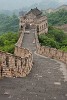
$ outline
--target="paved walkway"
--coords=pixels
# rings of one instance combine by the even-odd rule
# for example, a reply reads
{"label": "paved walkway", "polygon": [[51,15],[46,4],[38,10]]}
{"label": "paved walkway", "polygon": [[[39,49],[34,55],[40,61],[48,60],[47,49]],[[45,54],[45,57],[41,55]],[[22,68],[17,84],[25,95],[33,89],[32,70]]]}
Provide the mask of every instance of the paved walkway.
{"label": "paved walkway", "polygon": [[65,69],[65,65],[61,63],[56,61],[49,58],[43,57],[36,54],[34,52],[36,50],[36,46],[33,42],[34,38],[34,32],[29,33],[31,34],[25,34],[23,42],[23,45],[22,46],[29,49],[33,52],[34,61],[34,63],[31,73],[25,78],[5,78],[4,80],[0,80],[0,100],[67,100],[67,83],[66,79],[67,77],[64,78],[64,76],[61,70],[61,67],[64,67]]}

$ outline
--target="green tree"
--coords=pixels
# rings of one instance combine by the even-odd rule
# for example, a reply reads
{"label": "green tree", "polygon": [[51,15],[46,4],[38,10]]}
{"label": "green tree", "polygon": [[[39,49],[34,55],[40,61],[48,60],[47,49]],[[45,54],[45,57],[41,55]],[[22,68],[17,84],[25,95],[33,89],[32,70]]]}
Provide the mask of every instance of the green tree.
{"label": "green tree", "polygon": [[67,10],[62,9],[62,10],[57,11],[49,14],[47,14],[49,25],[60,25],[67,24]]}
{"label": "green tree", "polygon": [[6,52],[13,53],[14,51],[15,43],[17,42],[18,38],[18,33],[13,33],[9,32],[9,33],[4,34],[0,36],[0,42],[1,40],[0,45],[0,50],[2,50]]}
{"label": "green tree", "polygon": [[38,36],[40,44],[43,45],[55,48],[60,49],[64,51],[67,51],[67,35],[65,35],[65,33],[61,30],[58,29],[51,26],[49,28],[48,34],[42,34]]}
{"label": "green tree", "polygon": [[19,24],[19,20],[18,18],[14,13],[13,16],[8,16],[4,14],[0,14],[0,34],[10,32],[18,32]]}

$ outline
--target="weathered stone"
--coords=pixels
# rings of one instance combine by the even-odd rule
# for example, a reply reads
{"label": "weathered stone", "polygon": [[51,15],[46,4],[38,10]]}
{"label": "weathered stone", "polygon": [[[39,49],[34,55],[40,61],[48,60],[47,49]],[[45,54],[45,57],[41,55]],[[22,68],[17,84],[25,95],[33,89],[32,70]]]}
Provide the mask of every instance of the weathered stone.
{"label": "weathered stone", "polygon": [[45,46],[40,46],[40,50],[38,47],[37,49],[39,50],[37,50],[39,54],[40,54],[44,56],[50,57],[50,58],[59,60],[66,64],[67,64],[67,53],[64,52],[60,50],[58,50],[54,48],[49,48]]}

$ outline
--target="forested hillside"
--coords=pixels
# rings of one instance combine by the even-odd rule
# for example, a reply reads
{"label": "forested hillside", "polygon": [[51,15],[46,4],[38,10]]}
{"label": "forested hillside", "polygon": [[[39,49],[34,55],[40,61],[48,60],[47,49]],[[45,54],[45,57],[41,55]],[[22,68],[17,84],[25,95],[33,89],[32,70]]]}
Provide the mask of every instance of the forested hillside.
{"label": "forested hillside", "polygon": [[8,16],[4,14],[0,14],[0,34],[8,32],[17,32],[18,30],[19,25],[19,21],[18,17],[14,14],[12,16]]}
{"label": "forested hillside", "polygon": [[18,33],[19,25],[19,21],[18,17],[14,14],[12,16],[8,16],[4,14],[0,14],[0,50],[2,50],[6,52],[13,53],[14,51],[15,43],[17,42],[18,38]]}
{"label": "forested hillside", "polygon": [[12,33],[10,32],[2,35],[0,35],[0,50],[11,53],[14,53],[15,42],[16,43],[18,39],[18,33]]}
{"label": "forested hillside", "polygon": [[43,34],[39,35],[39,41],[41,44],[42,45],[51,47],[55,48],[60,49],[67,52],[67,36],[63,31],[56,28],[50,26],[49,29],[48,34],[44,35],[46,34]]}
{"label": "forested hillside", "polygon": [[61,9],[63,10],[59,10],[59,11],[48,14],[47,13],[48,21],[49,25],[60,25],[67,24],[67,10]]}

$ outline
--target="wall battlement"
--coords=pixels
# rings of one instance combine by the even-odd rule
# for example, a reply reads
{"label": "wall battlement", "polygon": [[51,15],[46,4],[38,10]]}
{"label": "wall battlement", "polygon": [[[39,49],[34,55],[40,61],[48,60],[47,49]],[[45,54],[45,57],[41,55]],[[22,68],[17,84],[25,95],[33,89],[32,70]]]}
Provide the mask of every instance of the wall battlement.
{"label": "wall battlement", "polygon": [[[32,63],[33,61],[32,54],[28,49],[22,48],[22,44],[23,40],[24,32],[22,32],[19,38],[17,43],[15,45],[15,50],[14,54],[6,53],[2,51],[0,51],[0,55],[1,61],[2,65],[1,63],[0,70],[0,76],[2,77],[24,77],[29,74],[32,68]],[[1,67],[2,66],[3,69],[1,74]],[[1,75],[2,73],[2,76]]]}
{"label": "wall battlement", "polygon": [[57,49],[44,46],[39,46],[37,50],[38,53],[44,56],[51,57],[49,58],[56,59],[63,62],[63,63],[67,64],[67,53],[60,50],[57,50]]}

